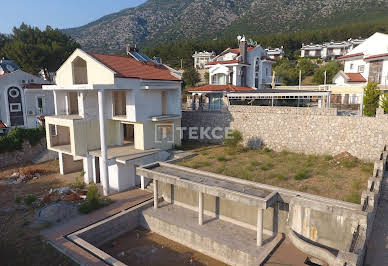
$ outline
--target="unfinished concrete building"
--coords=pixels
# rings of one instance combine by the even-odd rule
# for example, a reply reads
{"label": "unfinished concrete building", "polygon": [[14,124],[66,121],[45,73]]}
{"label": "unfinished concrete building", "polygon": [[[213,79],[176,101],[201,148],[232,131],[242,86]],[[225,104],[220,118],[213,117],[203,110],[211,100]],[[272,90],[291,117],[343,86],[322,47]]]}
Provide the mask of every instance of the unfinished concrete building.
{"label": "unfinished concrete building", "polygon": [[87,52],[77,49],[57,71],[56,80],[57,85],[44,86],[44,90],[50,90],[54,91],[55,111],[55,116],[46,117],[47,142],[48,149],[59,152],[60,170],[61,174],[83,169],[85,182],[102,183],[105,196],[111,192],[119,192],[139,184],[140,180],[135,173],[135,167],[140,165],[158,160],[164,160],[170,155],[164,151],[180,143],[180,138],[174,127],[180,126],[181,110],[181,81],[162,65],[154,62],[139,61],[130,57],[107,55]]}

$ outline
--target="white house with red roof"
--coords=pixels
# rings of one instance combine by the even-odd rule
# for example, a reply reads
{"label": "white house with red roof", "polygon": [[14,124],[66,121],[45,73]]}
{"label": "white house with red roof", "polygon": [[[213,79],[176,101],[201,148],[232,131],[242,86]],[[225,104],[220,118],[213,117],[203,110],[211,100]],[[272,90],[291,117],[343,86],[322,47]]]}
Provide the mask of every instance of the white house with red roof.
{"label": "white house with red roof", "polygon": [[52,91],[42,91],[42,84],[51,84],[51,83],[37,76],[24,72],[11,60],[0,60],[0,123],[2,134],[5,131],[4,126],[8,129],[14,127],[35,128],[40,125],[40,117],[54,114],[54,99]]}
{"label": "white house with red roof", "polygon": [[59,153],[60,173],[65,174],[82,168],[85,172],[84,179],[86,183],[101,183],[105,195],[114,192],[119,192],[138,185],[144,186],[145,179],[135,175],[135,167],[158,160],[166,160],[169,156],[167,150],[180,143],[180,135],[177,129],[181,123],[181,80],[165,66],[153,61],[140,52],[133,50],[129,56],[119,56],[85,52],[78,48],[65,62],[56,73],[56,85],[44,86],[44,90],[54,92],[55,115],[46,117],[47,145],[49,149]]}
{"label": "white house with red roof", "polygon": [[[204,86],[193,88],[188,91],[194,95],[200,95],[199,101],[194,100],[192,105],[202,105],[202,101],[207,101],[209,105],[209,109],[218,110],[222,108],[227,93],[238,92],[248,92],[272,87],[281,83],[272,76],[272,65],[277,62],[270,58],[265,50],[259,45],[252,45],[248,46],[246,38],[238,36],[239,48],[229,48],[225,50],[210,61],[205,66],[209,71],[209,84]],[[206,96],[205,100],[202,99],[202,96]]]}
{"label": "white house with red roof", "polygon": [[340,60],[344,62],[344,71],[339,72],[334,78],[333,81],[336,85],[365,85],[368,81],[377,82],[382,88],[388,88],[388,34],[375,33],[358,46],[350,51],[345,55],[338,58]]}

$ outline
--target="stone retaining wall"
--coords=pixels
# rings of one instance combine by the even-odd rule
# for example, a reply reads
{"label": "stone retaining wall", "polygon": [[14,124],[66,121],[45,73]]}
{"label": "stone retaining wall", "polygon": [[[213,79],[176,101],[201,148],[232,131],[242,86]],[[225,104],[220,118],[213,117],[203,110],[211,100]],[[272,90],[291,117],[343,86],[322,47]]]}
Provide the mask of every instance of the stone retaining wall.
{"label": "stone retaining wall", "polygon": [[[379,109],[376,117],[353,117],[336,115],[336,109],[305,108],[287,107],[243,106],[230,106],[228,112],[215,112],[187,111],[182,114],[182,127],[229,127],[240,131],[243,135],[244,143],[250,146],[256,147],[264,145],[277,151],[287,150],[309,154],[329,154],[334,155],[346,151],[361,159],[369,161],[376,161],[381,149],[388,141],[388,115],[384,115]],[[204,139],[200,141],[211,143],[219,143],[223,140],[211,139]],[[183,134],[184,139],[188,138],[188,129]]]}
{"label": "stone retaining wall", "polygon": [[36,158],[36,157],[44,151],[47,150],[46,142],[46,138],[42,138],[39,143],[33,146],[30,144],[28,140],[25,140],[22,146],[22,148],[23,149],[12,152],[0,153],[0,168],[1,168],[15,164],[25,162],[29,162]]}

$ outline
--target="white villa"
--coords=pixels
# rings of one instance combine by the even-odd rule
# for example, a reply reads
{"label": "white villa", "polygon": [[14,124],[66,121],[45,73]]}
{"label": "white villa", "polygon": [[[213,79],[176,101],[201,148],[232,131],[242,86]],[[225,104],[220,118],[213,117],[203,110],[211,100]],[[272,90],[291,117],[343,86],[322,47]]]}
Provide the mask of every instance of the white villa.
{"label": "white villa", "polygon": [[42,91],[42,84],[49,84],[51,83],[37,76],[24,72],[11,60],[0,60],[0,119],[2,126],[1,134],[5,133],[4,125],[7,129],[13,127],[35,128],[39,126],[44,116],[54,114],[54,100],[52,91]]}
{"label": "white villa", "polygon": [[172,74],[164,65],[142,59],[134,50],[133,57],[108,55],[95,53],[89,53],[78,48],[64,63],[56,73],[56,85],[44,86],[44,90],[54,92],[55,116],[46,117],[47,144],[49,149],[59,153],[60,173],[65,174],[82,168],[85,172],[84,179],[86,183],[94,182],[101,183],[105,195],[114,192],[119,192],[140,184],[144,185],[144,179],[135,175],[135,168],[140,165],[159,160],[166,160],[170,154],[166,150],[180,144],[180,135],[176,129],[181,124],[181,80]]}
{"label": "white villa", "polygon": [[388,82],[388,34],[376,33],[370,37],[357,47],[350,51],[345,55],[338,58],[340,60],[344,62],[344,71],[339,72],[334,78],[333,81],[336,85],[354,85],[359,86],[371,81],[376,82],[382,87],[387,88]]}
{"label": "white villa", "polygon": [[194,59],[194,68],[197,69],[204,69],[206,64],[212,60],[216,55],[214,52],[209,52],[205,51],[199,52],[195,51],[195,52],[192,56]]}
{"label": "white villa", "polygon": [[301,57],[319,57],[323,59],[334,59],[338,57],[342,56],[348,53],[348,52],[364,42],[364,39],[348,39],[347,41],[337,42],[336,41],[326,42],[322,44],[302,44],[301,53]]}
{"label": "white villa", "polygon": [[264,50],[267,52],[268,57],[272,59],[272,60],[276,60],[281,59],[284,57],[284,47],[282,46],[279,48],[270,48],[270,47]]}

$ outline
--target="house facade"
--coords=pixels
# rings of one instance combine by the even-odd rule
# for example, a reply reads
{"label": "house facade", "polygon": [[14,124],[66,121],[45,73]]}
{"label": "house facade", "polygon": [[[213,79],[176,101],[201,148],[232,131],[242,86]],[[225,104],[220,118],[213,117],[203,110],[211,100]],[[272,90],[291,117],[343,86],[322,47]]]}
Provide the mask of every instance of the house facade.
{"label": "house facade", "polygon": [[195,52],[192,56],[194,60],[194,68],[197,69],[204,69],[206,64],[209,62],[216,56],[214,52],[209,52],[205,51],[199,52],[195,51]]}
{"label": "house facade", "polygon": [[268,57],[272,59],[272,60],[276,60],[281,59],[284,57],[284,47],[282,46],[279,48],[268,48],[264,50],[267,52]]}
{"label": "house facade", "polygon": [[9,128],[15,127],[34,128],[40,126],[40,120],[43,116],[54,114],[54,100],[52,91],[42,91],[42,85],[51,83],[39,77],[22,71],[17,65],[10,60],[0,60],[0,120],[5,127]]}
{"label": "house facade", "polygon": [[357,47],[350,51],[345,55],[337,59],[341,60],[344,64],[344,71],[339,72],[334,78],[333,81],[336,85],[355,85],[357,86],[364,85],[368,82],[376,82],[381,86],[379,87],[387,88],[388,82],[388,34],[376,33],[370,37]]}
{"label": "house facade", "polygon": [[338,57],[342,56],[348,53],[348,52],[364,42],[364,39],[349,39],[346,41],[335,41],[327,42],[320,44],[302,44],[301,53],[301,57],[318,57],[324,59],[334,59]]}
{"label": "house facade", "polygon": [[146,60],[138,59],[127,56],[118,56],[90,53],[77,49],[56,72],[56,85],[44,86],[44,90],[54,92],[55,116],[46,117],[47,144],[48,149],[59,152],[60,173],[65,174],[74,170],[83,169],[85,173],[84,178],[86,183],[94,182],[101,183],[105,195],[114,192],[119,192],[140,184],[144,180],[135,175],[135,168],[140,165],[158,160],[167,160],[169,153],[165,151],[180,143],[180,134],[176,129],[180,126],[181,112],[181,80],[172,74],[164,65]]}

